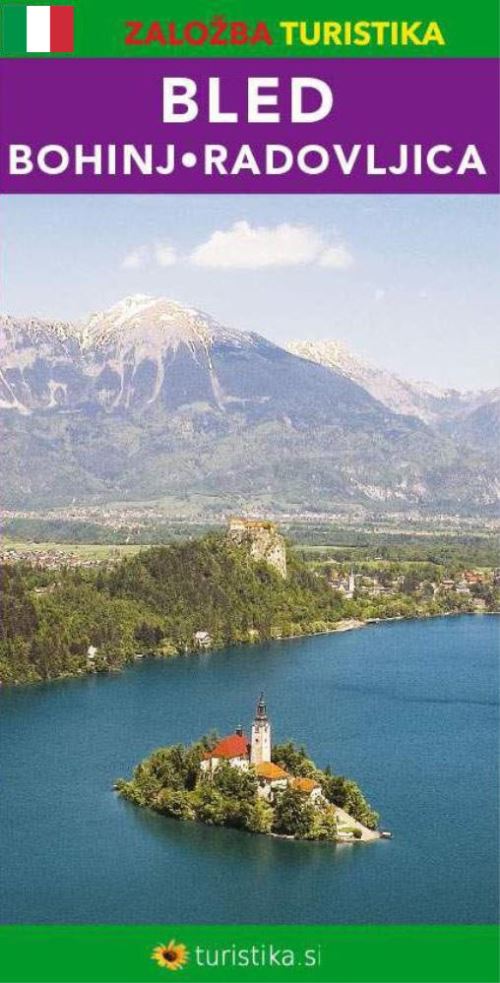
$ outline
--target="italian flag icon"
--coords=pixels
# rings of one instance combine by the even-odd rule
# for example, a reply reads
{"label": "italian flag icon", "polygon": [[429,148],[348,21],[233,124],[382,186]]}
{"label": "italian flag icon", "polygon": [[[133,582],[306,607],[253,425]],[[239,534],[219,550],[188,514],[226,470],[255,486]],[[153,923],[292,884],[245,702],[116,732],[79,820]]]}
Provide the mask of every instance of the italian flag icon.
{"label": "italian flag icon", "polygon": [[0,46],[3,53],[9,55],[20,55],[28,53],[69,53],[74,51],[74,6],[65,6],[2,4],[0,8],[1,18],[1,27]]}

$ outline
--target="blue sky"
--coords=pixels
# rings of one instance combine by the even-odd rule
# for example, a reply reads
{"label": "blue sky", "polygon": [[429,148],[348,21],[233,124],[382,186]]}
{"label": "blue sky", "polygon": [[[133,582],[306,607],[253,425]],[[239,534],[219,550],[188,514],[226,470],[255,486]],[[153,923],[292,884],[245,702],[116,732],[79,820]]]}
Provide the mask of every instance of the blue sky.
{"label": "blue sky", "polygon": [[481,388],[499,385],[500,343],[498,320],[499,201],[493,197],[409,196],[310,197],[306,196],[14,196],[1,200],[2,254],[1,311],[73,319],[107,307],[129,294],[142,293],[167,296],[205,310],[231,326],[258,332],[279,343],[294,338],[341,340],[354,351],[403,376],[461,388]]}

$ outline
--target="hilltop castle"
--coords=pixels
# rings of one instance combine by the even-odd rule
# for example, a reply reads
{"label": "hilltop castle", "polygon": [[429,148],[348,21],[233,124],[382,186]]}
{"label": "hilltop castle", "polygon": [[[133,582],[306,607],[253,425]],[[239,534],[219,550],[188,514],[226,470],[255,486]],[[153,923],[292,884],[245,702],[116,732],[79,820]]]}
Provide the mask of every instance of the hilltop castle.
{"label": "hilltop castle", "polygon": [[275,524],[268,520],[254,520],[242,517],[233,517],[229,519],[228,534],[229,538],[236,543],[246,545],[253,559],[262,560],[275,569],[284,579],[287,575],[286,547],[284,537],[278,532]]}

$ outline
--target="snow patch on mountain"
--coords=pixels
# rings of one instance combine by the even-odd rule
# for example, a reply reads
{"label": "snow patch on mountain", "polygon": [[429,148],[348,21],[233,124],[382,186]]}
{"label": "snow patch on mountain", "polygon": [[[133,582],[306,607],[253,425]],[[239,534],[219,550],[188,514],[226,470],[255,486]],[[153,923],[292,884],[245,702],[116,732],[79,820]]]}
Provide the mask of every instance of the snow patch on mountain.
{"label": "snow patch on mountain", "polygon": [[85,347],[97,349],[113,348],[122,352],[134,348],[137,360],[144,358],[157,358],[169,349],[176,350],[181,343],[188,346],[194,354],[198,348],[208,349],[215,339],[233,340],[242,334],[224,327],[208,314],[170,299],[138,294],[125,298],[108,310],[93,315],[84,326]]}
{"label": "snow patch on mountain", "polygon": [[34,317],[16,317],[6,314],[0,314],[0,351],[3,358],[11,352],[31,347],[36,348],[46,345],[52,346],[57,345],[63,346],[67,342],[78,337],[78,332],[74,324],[57,320],[52,321]]}
{"label": "snow patch on mountain", "polygon": [[459,418],[498,397],[499,391],[462,392],[454,389],[442,389],[431,383],[425,382],[410,382],[354,354],[344,345],[336,340],[304,341],[287,342],[284,347],[293,354],[333,369],[364,388],[376,399],[398,414],[414,416],[430,425]]}

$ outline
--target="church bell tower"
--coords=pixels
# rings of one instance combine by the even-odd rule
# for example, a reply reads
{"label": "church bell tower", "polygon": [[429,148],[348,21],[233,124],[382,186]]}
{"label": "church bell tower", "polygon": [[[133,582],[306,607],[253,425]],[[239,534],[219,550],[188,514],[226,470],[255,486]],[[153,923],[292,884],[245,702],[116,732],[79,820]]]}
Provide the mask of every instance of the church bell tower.
{"label": "church bell tower", "polygon": [[256,714],[252,727],[251,736],[251,746],[250,763],[255,766],[265,762],[271,762],[271,726],[267,715],[267,711],[263,693],[262,692],[259,701],[257,705]]}

